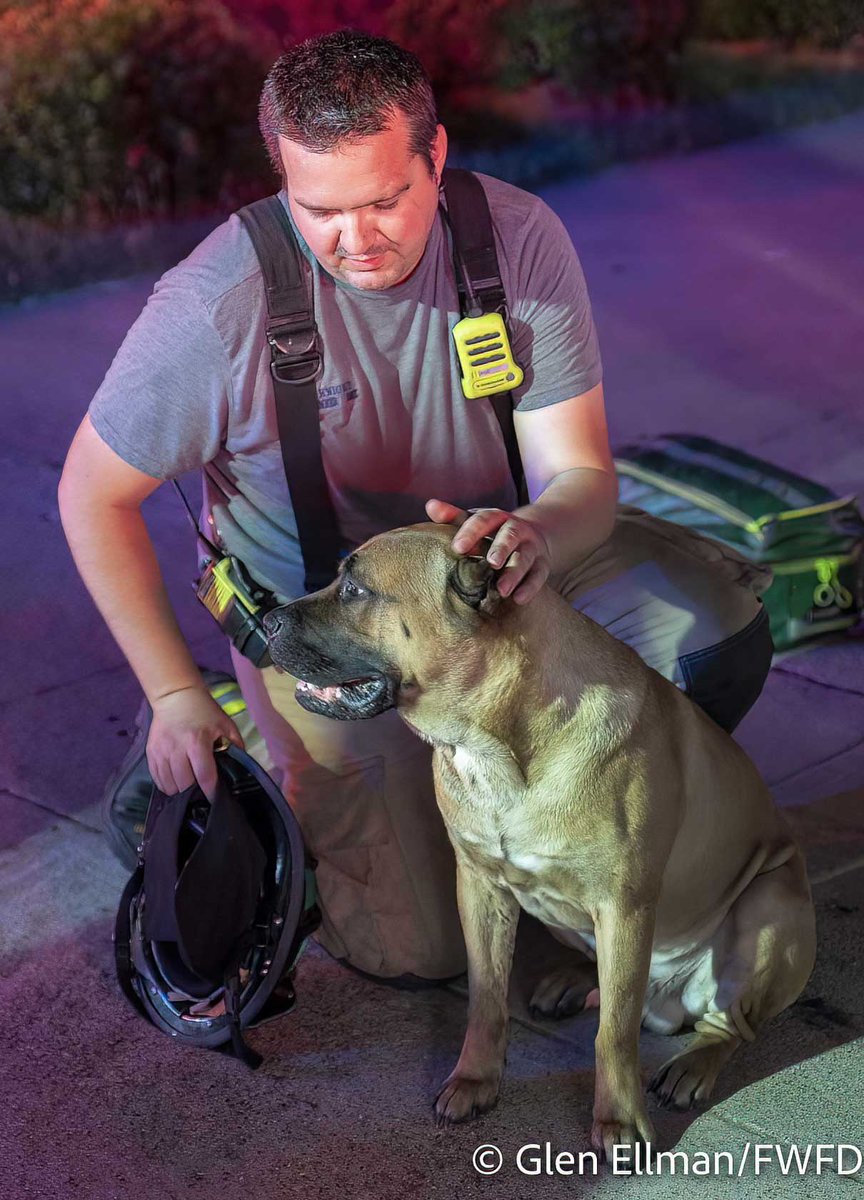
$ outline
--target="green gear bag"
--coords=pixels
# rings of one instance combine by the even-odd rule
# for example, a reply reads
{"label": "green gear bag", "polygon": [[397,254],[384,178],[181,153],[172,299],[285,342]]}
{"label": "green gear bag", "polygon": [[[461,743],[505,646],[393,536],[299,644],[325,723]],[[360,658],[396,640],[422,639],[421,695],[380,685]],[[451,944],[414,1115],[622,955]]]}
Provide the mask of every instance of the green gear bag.
{"label": "green gear bag", "polygon": [[672,434],[619,447],[614,453],[622,503],[631,504],[661,518],[690,527],[731,546],[753,560],[771,568],[775,577],[764,597],[776,649],[783,650],[821,634],[850,628],[860,620],[864,603],[864,523],[854,495],[838,497],[826,487],[712,439],[698,435]]}

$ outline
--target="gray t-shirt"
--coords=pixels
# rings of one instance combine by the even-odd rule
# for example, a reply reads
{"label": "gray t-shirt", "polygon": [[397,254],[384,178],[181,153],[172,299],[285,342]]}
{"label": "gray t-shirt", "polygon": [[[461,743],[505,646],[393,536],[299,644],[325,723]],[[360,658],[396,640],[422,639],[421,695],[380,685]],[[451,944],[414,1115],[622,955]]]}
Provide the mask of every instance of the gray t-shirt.
{"label": "gray t-shirt", "polygon": [[[281,457],[264,332],[266,309],[260,267],[240,218],[232,216],[161,280],[124,341],[89,409],[98,435],[127,463],[156,478],[168,479],[204,466],[207,497],[220,543],[243,560],[255,578],[287,598],[303,594],[302,560]],[[327,274],[301,239],[324,349],[324,371],[318,385],[322,457],[339,525],[348,548],[383,530],[425,519],[424,502],[434,496],[464,507],[485,506],[513,507],[516,500],[500,430],[488,399],[465,399],[450,330],[460,317],[449,239],[438,214],[419,265],[406,282],[379,292],[360,290]],[[512,402],[522,412],[586,393],[601,380],[601,363],[584,277],[570,238],[557,216],[537,197],[494,178],[480,175],[491,209],[500,269],[510,311],[511,345],[525,377]]]}

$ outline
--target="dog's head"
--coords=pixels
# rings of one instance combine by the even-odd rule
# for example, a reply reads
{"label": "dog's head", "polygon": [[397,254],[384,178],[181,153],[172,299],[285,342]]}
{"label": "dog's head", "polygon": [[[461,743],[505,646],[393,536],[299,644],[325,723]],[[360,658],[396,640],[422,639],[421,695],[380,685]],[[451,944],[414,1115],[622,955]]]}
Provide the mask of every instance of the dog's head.
{"label": "dog's head", "polygon": [[482,556],[460,557],[451,550],[454,527],[426,524],[394,530],[371,539],[342,562],[337,578],[327,588],[272,611],[264,620],[273,664],[297,678],[296,700],[307,710],[343,720],[368,718],[441,685],[451,671],[462,671],[481,652],[483,631],[501,607],[512,608],[511,602],[503,601],[494,585],[498,574]]}

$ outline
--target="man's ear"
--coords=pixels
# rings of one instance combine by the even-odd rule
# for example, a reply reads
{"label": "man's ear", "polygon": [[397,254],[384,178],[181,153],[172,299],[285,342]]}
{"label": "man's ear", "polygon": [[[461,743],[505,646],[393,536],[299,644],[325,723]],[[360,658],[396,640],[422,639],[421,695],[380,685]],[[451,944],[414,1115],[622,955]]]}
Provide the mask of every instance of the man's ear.
{"label": "man's ear", "polygon": [[440,189],[447,154],[448,138],[444,126],[439,123],[436,128],[436,132],[431,147],[431,156],[433,165],[434,175]]}
{"label": "man's ear", "polygon": [[502,599],[497,590],[496,583],[498,574],[485,557],[470,556],[459,558],[454,565],[449,576],[449,584],[460,600],[477,611],[489,614],[493,613],[500,603]]}

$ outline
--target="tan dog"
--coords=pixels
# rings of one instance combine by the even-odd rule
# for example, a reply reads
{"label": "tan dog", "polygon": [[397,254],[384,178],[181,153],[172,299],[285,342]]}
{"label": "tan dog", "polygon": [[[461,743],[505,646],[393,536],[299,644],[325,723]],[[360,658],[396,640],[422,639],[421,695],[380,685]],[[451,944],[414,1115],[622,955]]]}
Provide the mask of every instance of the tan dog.
{"label": "tan dog", "polygon": [[803,860],[755,767],[737,744],[677,689],[548,587],[525,607],[497,595],[492,568],[483,559],[455,558],[449,527],[421,525],[376,536],[347,560],[334,584],[269,616],[273,661],[299,678],[297,697],[306,708],[342,719],[365,718],[394,705],[408,724],[433,745],[436,795],[456,854],[459,908],[468,951],[470,1000],[467,1032],[459,1060],[436,1099],[439,1122],[461,1121],[494,1105],[498,1094],[507,1040],[507,987],[520,904],[563,940],[596,956],[601,1000],[591,1145],[610,1156],[614,1143],[653,1139],[638,1069],[638,1027],[670,1033],[695,1024],[693,1042],[659,1070],[649,1086],[662,1102],[684,1107],[709,1097],[719,1069],[738,1047],[800,994],[814,962],[814,914]]}

